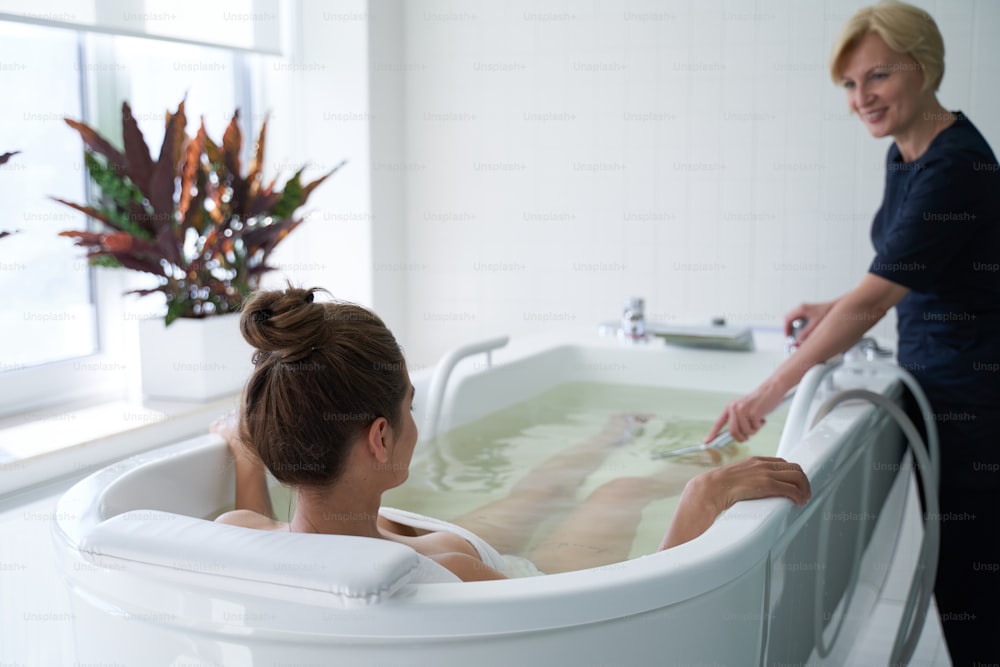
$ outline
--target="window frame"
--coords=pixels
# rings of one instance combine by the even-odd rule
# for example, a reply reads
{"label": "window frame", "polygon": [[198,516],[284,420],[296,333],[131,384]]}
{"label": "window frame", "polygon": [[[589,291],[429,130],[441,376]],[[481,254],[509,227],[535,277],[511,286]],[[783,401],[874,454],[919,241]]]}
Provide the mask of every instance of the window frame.
{"label": "window frame", "polygon": [[[81,407],[136,397],[141,400],[137,328],[130,300],[139,298],[122,295],[133,286],[130,279],[137,276],[134,271],[89,267],[87,272],[96,325],[96,351],[90,354],[42,364],[0,371],[0,424],[14,425],[58,414]],[[103,49],[113,49],[113,40],[120,36],[166,42],[181,41],[173,38],[160,38],[154,35],[116,34],[69,25],[41,25],[46,29],[75,31],[77,39],[77,73],[83,121],[106,136],[121,137],[120,114],[122,100],[129,100],[129,86],[123,75],[114,76],[109,84],[90,74],[87,64],[100,61],[96,56]],[[233,90],[242,125],[253,119],[255,102],[265,103],[265,91],[259,80],[252,57],[257,54],[246,49],[192,42],[196,46],[226,51],[233,56]],[[82,169],[88,201],[94,197],[94,186]],[[244,149],[248,158],[253,142],[246,142]]]}

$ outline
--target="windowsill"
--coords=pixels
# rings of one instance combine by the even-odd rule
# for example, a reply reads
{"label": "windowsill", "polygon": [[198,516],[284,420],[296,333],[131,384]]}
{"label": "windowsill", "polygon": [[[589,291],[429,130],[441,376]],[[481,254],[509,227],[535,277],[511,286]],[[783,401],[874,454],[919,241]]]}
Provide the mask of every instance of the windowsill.
{"label": "windowsill", "polygon": [[0,496],[63,477],[80,475],[102,467],[118,459],[206,432],[212,421],[237,406],[238,393],[200,402],[150,400],[138,401],[116,400],[85,406],[78,406],[62,411],[51,410],[0,420]]}

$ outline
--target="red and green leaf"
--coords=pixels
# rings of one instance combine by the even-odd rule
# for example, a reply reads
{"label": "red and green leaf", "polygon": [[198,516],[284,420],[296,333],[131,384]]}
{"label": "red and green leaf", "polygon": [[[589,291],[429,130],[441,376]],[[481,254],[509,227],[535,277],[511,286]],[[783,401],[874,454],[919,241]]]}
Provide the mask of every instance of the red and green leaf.
{"label": "red and green leaf", "polygon": [[222,153],[222,157],[226,167],[233,176],[238,178],[241,170],[240,157],[240,152],[242,145],[242,138],[238,122],[238,110],[234,114],[223,135]]}
{"label": "red and green leaf", "polygon": [[198,184],[198,176],[202,169],[201,157],[204,147],[206,134],[203,121],[194,139],[188,143],[186,155],[182,168],[180,188],[180,198],[178,206],[179,217],[185,222],[184,226],[188,227],[187,222],[189,210],[193,198],[202,192],[203,188],[195,188]]}
{"label": "red and green leaf", "polygon": [[[165,295],[168,306],[167,323],[179,317],[199,317],[238,310],[263,274],[276,269],[266,261],[277,245],[303,221],[293,217],[315,188],[343,166],[343,162],[321,177],[304,185],[300,169],[278,190],[275,178],[264,186],[263,173],[267,120],[262,123],[246,178],[241,173],[240,151],[242,143],[238,112],[234,114],[218,145],[209,138],[202,123],[194,138],[185,135],[186,119],[183,100],[175,112],[166,114],[166,131],[155,161],[127,103],[122,105],[124,152],[118,150],[91,128],[77,121],[65,121],[79,133],[89,151],[85,155],[90,178],[101,188],[102,200],[90,206],[57,200],[107,225],[106,232],[72,231],[62,233],[84,249],[91,264],[122,267],[157,275],[162,283],[157,288],[130,292],[141,295],[157,292]],[[193,234],[196,238],[192,254],[184,244]],[[0,165],[14,154],[0,155]]]}
{"label": "red and green leaf", "polygon": [[65,122],[79,133],[85,144],[95,152],[106,158],[110,164],[120,173],[125,173],[127,168],[127,160],[124,154],[114,147],[94,130],[80,122],[65,118]]}
{"label": "red and green leaf", "polygon": [[266,133],[268,118],[264,117],[255,147],[255,154],[248,171],[247,180],[250,185],[250,195],[253,197],[259,194],[261,189],[262,176]]}
{"label": "red and green leaf", "polygon": [[304,204],[313,190],[336,172],[346,164],[346,161],[342,161],[326,174],[302,187],[301,198],[299,205]]}
{"label": "red and green leaf", "polygon": [[126,174],[136,186],[141,191],[149,197],[150,182],[153,172],[154,164],[143,135],[127,102],[122,103],[122,118],[124,149],[127,162]]}

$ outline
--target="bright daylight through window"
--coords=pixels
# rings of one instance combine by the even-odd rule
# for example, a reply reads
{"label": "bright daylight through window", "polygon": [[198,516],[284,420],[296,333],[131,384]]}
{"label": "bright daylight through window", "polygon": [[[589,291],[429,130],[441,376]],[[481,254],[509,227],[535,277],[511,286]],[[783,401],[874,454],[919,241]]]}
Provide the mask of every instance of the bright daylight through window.
{"label": "bright daylight through window", "polygon": [[154,287],[156,277],[89,266],[83,249],[73,246],[72,239],[59,236],[59,231],[93,229],[96,223],[53,198],[84,204],[100,194],[90,183],[84,164],[84,143],[64,118],[79,120],[120,144],[122,102],[128,102],[149,146],[157,152],[163,137],[165,113],[184,100],[190,135],[203,118],[211,136],[220,136],[237,108],[247,129],[254,118],[250,107],[251,55],[231,50],[146,38],[83,32],[67,28],[0,22],[0,85],[5,92],[0,111],[0,155],[11,154],[0,168],[0,196],[5,203],[0,218],[0,316],[4,324],[0,357],[0,414],[11,414],[71,399],[124,390],[127,370],[120,362],[122,342],[136,326],[137,313],[155,313],[163,306],[156,298],[121,297],[123,290]]}

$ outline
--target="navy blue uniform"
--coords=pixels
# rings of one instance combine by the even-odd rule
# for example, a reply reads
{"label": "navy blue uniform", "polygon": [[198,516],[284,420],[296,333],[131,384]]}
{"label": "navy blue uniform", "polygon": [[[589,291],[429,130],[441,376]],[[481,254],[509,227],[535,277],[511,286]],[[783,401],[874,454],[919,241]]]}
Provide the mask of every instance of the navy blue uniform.
{"label": "navy blue uniform", "polygon": [[996,609],[1000,593],[1000,551],[996,547],[1000,516],[996,508],[1000,482],[1000,293],[1000,167],[987,141],[959,111],[955,122],[936,136],[927,151],[913,162],[904,162],[895,143],[889,148],[884,199],[872,226],[872,241],[877,253],[869,271],[911,290],[897,305],[900,365],[916,377],[932,403],[941,444],[941,551],[935,595],[954,665],[994,662],[1000,655],[1000,618]]}

